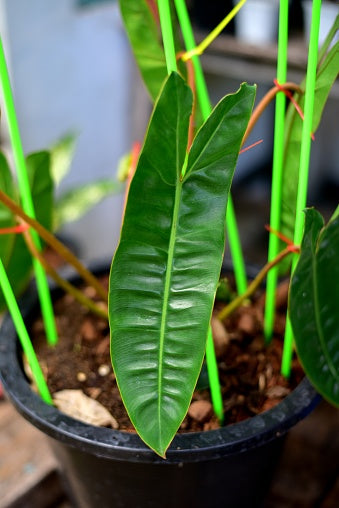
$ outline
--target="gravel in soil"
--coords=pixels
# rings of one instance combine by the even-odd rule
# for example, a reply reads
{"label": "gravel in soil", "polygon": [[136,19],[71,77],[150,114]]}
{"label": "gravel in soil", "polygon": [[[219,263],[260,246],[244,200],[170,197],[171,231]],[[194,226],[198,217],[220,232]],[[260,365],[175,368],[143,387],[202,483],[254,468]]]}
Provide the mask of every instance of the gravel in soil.
{"label": "gravel in soil", "polygon": [[[223,303],[217,302],[212,321],[212,327],[216,350],[222,390],[225,420],[225,425],[237,422],[269,409],[281,401],[300,381],[304,375],[301,367],[296,358],[293,359],[292,374],[289,382],[280,375],[283,334],[286,310],[287,283],[279,287],[277,296],[278,308],[273,339],[267,347],[264,342],[262,328],[264,301],[264,293],[256,294],[252,303],[242,306],[229,317],[225,323],[220,323],[214,315]],[[119,423],[119,430],[134,431],[121,400],[110,361],[110,341],[108,324],[105,320],[90,313],[70,296],[66,294],[55,303],[55,314],[59,337],[59,344],[53,348],[46,345],[45,335],[41,319],[37,319],[32,326],[35,347],[51,393],[66,389],[82,390],[85,394],[101,403]],[[219,427],[218,420],[213,414],[209,390],[204,387],[204,369],[198,384],[202,388],[195,391],[188,413],[181,425],[179,432],[188,432],[214,429]],[[92,288],[85,288],[86,295],[91,296]],[[103,282],[107,284],[107,277]]]}

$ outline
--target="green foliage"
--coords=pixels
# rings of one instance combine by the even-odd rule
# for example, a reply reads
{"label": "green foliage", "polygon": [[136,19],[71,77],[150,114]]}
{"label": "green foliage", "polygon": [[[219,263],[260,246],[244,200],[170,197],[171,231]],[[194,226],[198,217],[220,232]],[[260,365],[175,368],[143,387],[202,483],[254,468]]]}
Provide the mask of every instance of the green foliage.
{"label": "green foliage", "polygon": [[[107,196],[121,191],[122,186],[117,181],[108,179],[89,183],[71,190],[61,196],[56,203],[54,199],[54,189],[66,175],[70,168],[75,146],[75,137],[70,135],[60,140],[50,151],[42,151],[31,154],[26,157],[26,166],[37,220],[48,230],[57,230],[66,222],[77,220],[89,210]],[[0,256],[3,262],[13,290],[15,295],[19,296],[26,288],[32,272],[32,259],[22,235],[18,234],[5,234],[0,236]],[[0,151],[0,189],[12,199],[18,203],[19,192],[5,156]],[[0,228],[7,228],[16,225],[15,217],[4,205],[0,204]],[[0,292],[0,312],[6,308],[2,292]]]}
{"label": "green foliage", "polygon": [[162,84],[167,74],[167,68],[163,49],[160,40],[160,35],[156,21],[150,10],[146,0],[119,0],[120,8],[124,22],[126,31],[129,38],[134,55],[146,87],[153,100],[155,100],[158,94]]}
{"label": "green foliage", "polygon": [[[292,103],[288,108],[286,120],[283,172],[281,209],[281,224],[280,231],[286,236],[293,239],[298,183],[298,176],[303,122]],[[339,41],[326,53],[327,48],[335,32],[339,27],[339,17],[337,17],[333,27],[319,55],[319,62],[316,80],[314,110],[313,117],[312,132],[315,133],[319,125],[326,102],[332,86],[338,76],[339,68]],[[302,110],[304,110],[304,93],[294,95]],[[305,79],[300,86],[303,93],[305,89]]]}
{"label": "green foliage", "polygon": [[131,184],[120,242],[113,261],[110,275],[109,308],[112,362],[123,400],[133,424],[144,441],[160,455],[164,457],[165,452],[187,411],[203,360],[209,323],[224,250],[225,216],[228,194],[243,135],[252,109],[255,92],[255,88],[244,84],[236,94],[225,97],[217,106],[197,134],[187,156],[188,125],[192,107],[192,92],[178,74],[172,73],[166,82],[156,103],[135,175]]}
{"label": "green foliage", "polygon": [[216,293],[216,300],[217,300],[225,302],[229,302],[234,299],[235,295],[230,285],[229,281],[227,277],[223,277],[219,280]]}
{"label": "green foliage", "polygon": [[[37,152],[26,157],[26,163],[32,196],[37,220],[43,224],[47,229],[51,229],[53,196],[53,183],[51,178],[49,169],[50,163],[50,157],[48,152]],[[9,235],[1,235],[1,247],[0,254],[13,290],[16,295],[20,295],[26,287],[30,278],[32,267],[32,259],[21,234],[11,234]],[[8,196],[17,201],[18,191],[14,182],[4,155],[1,153],[1,165],[2,181],[0,182],[1,188]],[[7,211],[1,224],[1,227],[9,227],[15,225],[16,221],[11,212]],[[2,291],[0,294],[0,311],[6,308]],[[5,208],[1,206],[2,211]]]}
{"label": "green foliage", "polygon": [[50,150],[50,172],[56,188],[69,172],[73,158],[75,150],[76,144],[76,136],[73,134],[68,134],[58,141]]}
{"label": "green foliage", "polygon": [[54,209],[54,220],[53,225],[55,230],[59,230],[64,224],[77,220],[108,196],[122,191],[123,187],[121,183],[113,179],[104,179],[79,186],[64,193],[56,203]]}
{"label": "green foliage", "polygon": [[[6,159],[4,155],[0,151],[0,189],[4,191],[11,199],[16,199],[16,191],[10,169]],[[13,235],[1,235],[0,240],[0,257],[6,265],[8,262],[9,258],[12,248],[13,239]],[[11,227],[15,225],[15,219],[10,211],[0,202],[0,228],[4,228]]]}
{"label": "green foliage", "polygon": [[332,403],[339,407],[339,314],[338,310],[339,294],[339,265],[338,261],[339,247],[339,221],[338,208],[329,223],[324,228],[324,221],[320,214],[314,209],[306,209],[306,216],[305,229],[301,247],[301,253],[291,284],[289,302],[289,312],[295,338],[298,355],[304,369],[310,380],[321,394]]}
{"label": "green foliage", "polygon": [[35,211],[36,218],[46,229],[51,229],[53,208],[53,182],[50,170],[50,153],[46,151],[42,151],[31,154],[26,157],[26,164]]}

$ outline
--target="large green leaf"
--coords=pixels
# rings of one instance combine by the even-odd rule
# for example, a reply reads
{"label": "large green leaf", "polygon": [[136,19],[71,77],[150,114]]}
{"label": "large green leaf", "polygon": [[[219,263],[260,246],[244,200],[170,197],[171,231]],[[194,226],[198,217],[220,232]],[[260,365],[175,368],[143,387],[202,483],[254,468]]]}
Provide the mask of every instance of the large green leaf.
{"label": "large green leaf", "polygon": [[307,209],[306,214],[305,228],[300,257],[292,279],[289,301],[289,311],[299,358],[309,379],[323,396],[339,407],[339,314],[338,310],[339,300],[339,217],[336,213],[326,227],[320,214],[315,209]]}
{"label": "large green leaf", "polygon": [[54,222],[53,229],[57,230],[64,224],[77,220],[90,210],[94,206],[99,203],[105,198],[121,191],[123,187],[122,183],[116,180],[110,179],[103,179],[95,182],[88,183],[65,192],[56,203],[54,209]]}
{"label": "large green leaf", "polygon": [[129,38],[134,55],[145,84],[153,100],[157,97],[162,84],[167,74],[166,62],[164,52],[160,40],[159,31],[153,15],[150,10],[146,0],[119,0],[120,8],[127,34]]}
{"label": "large green leaf", "polygon": [[[281,217],[281,222],[280,231],[289,238],[293,238],[296,209],[296,204],[298,185],[298,177],[300,158],[300,153],[303,123],[293,104],[289,104],[286,119],[284,158],[283,168],[284,167],[282,186]],[[323,111],[332,86],[338,76],[339,68],[339,41],[325,55],[325,51],[330,41],[330,36],[319,54],[319,62],[316,79],[314,103],[314,110],[312,126],[312,132],[315,133],[320,123]],[[304,93],[300,94],[295,94],[294,98],[299,104],[302,110],[304,110]],[[332,35],[339,26],[339,18],[338,16],[331,31]],[[300,85],[301,91],[305,91],[305,79]]]}
{"label": "large green leaf", "polygon": [[187,411],[202,363],[210,318],[223,256],[227,198],[242,138],[251,113],[255,92],[255,88],[244,84],[236,94],[225,97],[216,107],[208,119],[198,132],[187,158],[186,153],[189,120],[192,106],[192,93],[180,76],[173,72],[165,83],[163,90],[156,103],[136,172],[131,184],[120,241],[111,267],[109,299],[112,362],[122,397],[132,422],[142,439],[162,457]]}

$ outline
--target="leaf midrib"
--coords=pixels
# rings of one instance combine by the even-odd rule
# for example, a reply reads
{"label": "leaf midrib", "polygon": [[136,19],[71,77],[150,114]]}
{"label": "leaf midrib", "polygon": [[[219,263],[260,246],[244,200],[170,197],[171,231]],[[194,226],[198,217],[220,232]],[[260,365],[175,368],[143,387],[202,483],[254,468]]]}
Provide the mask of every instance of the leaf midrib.
{"label": "leaf midrib", "polygon": [[[162,423],[161,413],[162,401],[163,379],[163,364],[164,352],[165,332],[167,319],[169,296],[172,275],[174,252],[176,240],[176,235],[179,212],[182,190],[183,183],[181,179],[181,172],[182,168],[180,162],[180,134],[179,136],[180,129],[179,122],[180,116],[178,113],[176,128],[177,137],[176,144],[176,162],[175,166],[176,172],[176,178],[175,195],[172,219],[171,231],[169,240],[167,262],[164,289],[164,299],[162,308],[161,321],[159,340],[159,358],[158,381],[158,409],[157,413],[159,434],[160,440],[162,440]],[[178,105],[180,108],[180,104],[178,101]],[[163,447],[162,443],[159,444]]]}

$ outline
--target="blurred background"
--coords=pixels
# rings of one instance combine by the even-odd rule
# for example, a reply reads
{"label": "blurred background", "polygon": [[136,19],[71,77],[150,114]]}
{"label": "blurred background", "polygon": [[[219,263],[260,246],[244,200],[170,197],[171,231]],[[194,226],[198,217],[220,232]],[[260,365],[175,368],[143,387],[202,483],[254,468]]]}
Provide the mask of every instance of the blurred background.
{"label": "blurred background", "polygon": [[[58,191],[62,192],[70,187],[102,177],[115,177],[120,157],[130,150],[133,142],[142,139],[149,115],[151,106],[135,68],[120,18],[117,1],[110,0],[0,0],[0,30],[8,61],[24,149],[26,153],[49,147],[69,132],[77,134],[77,145],[71,170]],[[276,71],[276,36],[278,1],[258,0],[269,7],[273,20],[258,24],[250,13],[251,28],[240,28],[240,19],[230,24],[221,36],[202,57],[213,104],[225,94],[236,90],[242,81],[258,83],[258,100],[272,86]],[[264,251],[267,234],[262,226],[269,221],[268,208],[272,154],[274,104],[261,118],[248,144],[263,138],[263,143],[240,156],[233,187],[233,194],[245,250],[250,262],[261,263],[263,254],[253,252],[253,243],[260,241]],[[339,113],[339,84],[337,80],[324,113],[323,121],[312,147],[309,202],[318,206],[328,215],[338,201],[339,177],[338,117]],[[82,258],[87,261],[111,257],[118,240],[123,199],[121,194],[105,200],[82,219],[65,227],[62,233],[77,243]],[[290,7],[291,22],[288,79],[300,83],[306,70],[307,46],[307,23],[301,0],[292,0]],[[232,0],[209,0],[207,9],[205,0],[191,0],[189,4],[196,30],[198,41],[219,22],[232,7]],[[1,149],[10,154],[10,147],[5,118],[2,114],[0,136]],[[338,2],[328,2],[338,11]],[[259,26],[259,33],[251,30]]]}

